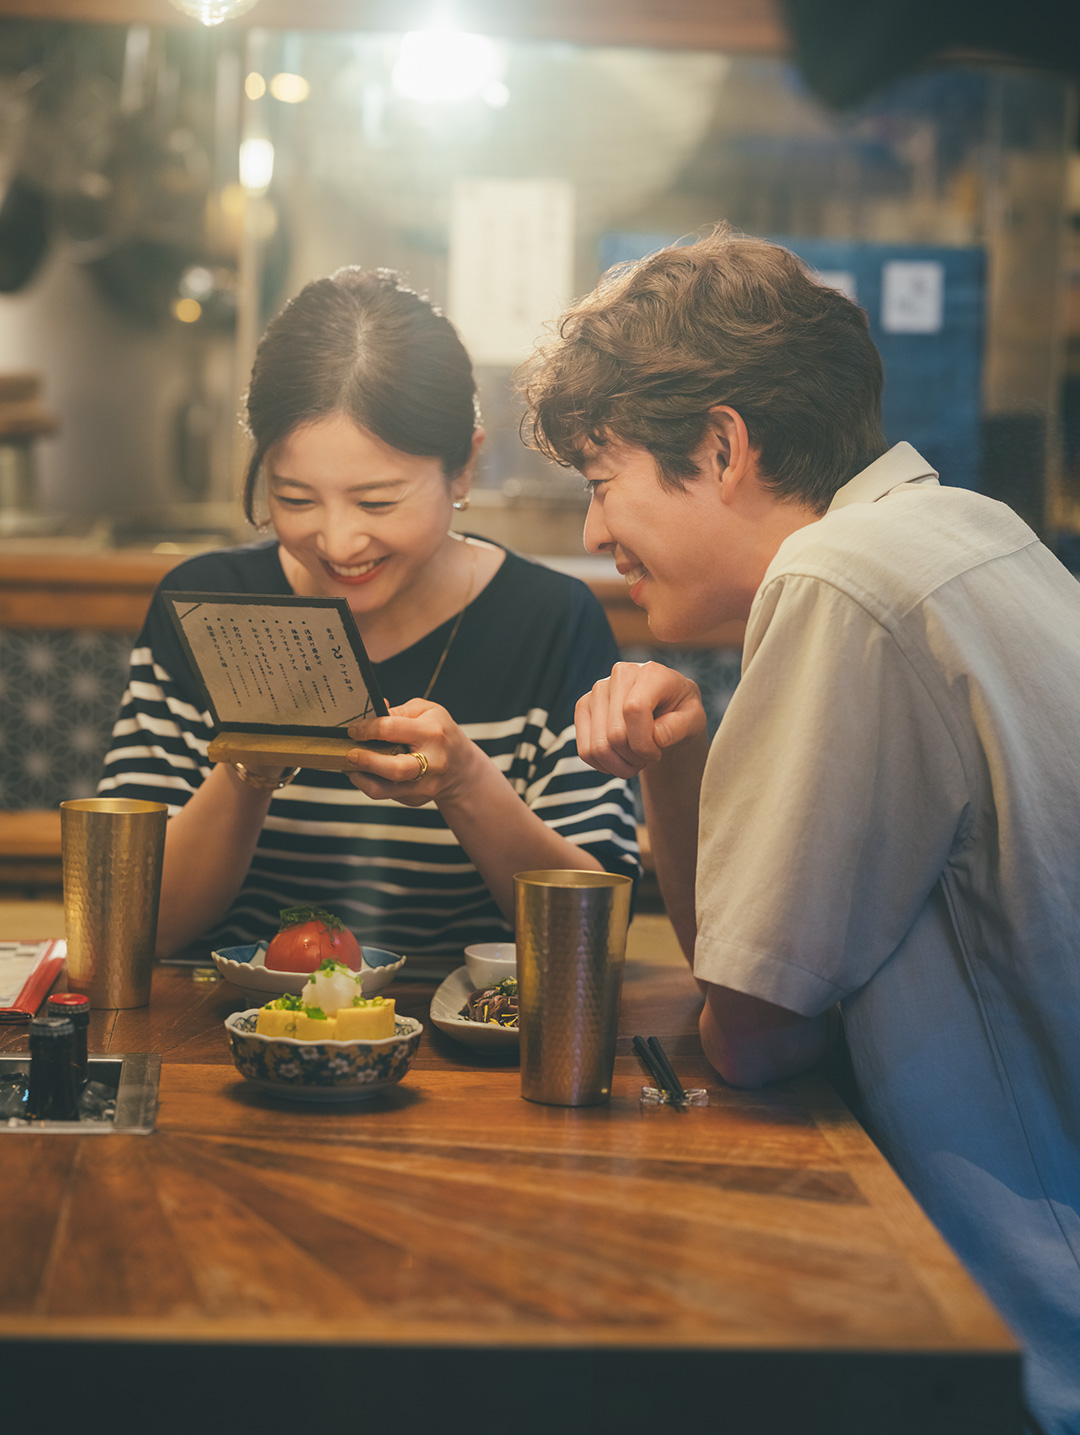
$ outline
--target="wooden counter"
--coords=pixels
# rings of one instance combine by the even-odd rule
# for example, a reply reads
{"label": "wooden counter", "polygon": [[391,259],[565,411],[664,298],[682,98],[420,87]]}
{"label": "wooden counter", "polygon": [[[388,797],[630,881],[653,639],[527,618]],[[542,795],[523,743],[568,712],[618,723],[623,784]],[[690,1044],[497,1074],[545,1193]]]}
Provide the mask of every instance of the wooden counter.
{"label": "wooden counter", "polygon": [[[789,42],[782,16],[773,0],[669,0],[663,7],[641,0],[547,0],[468,0],[455,11],[457,22],[470,32],[517,40],[688,49],[713,49],[726,53],[777,54],[787,52]],[[261,0],[257,14],[243,13],[228,21],[230,30],[251,25],[283,30],[387,31],[398,34],[431,24],[430,7],[419,0],[304,0]],[[191,23],[165,0],[0,0],[0,15],[44,21],[95,22],[119,25],[180,26]]]}
{"label": "wooden counter", "polygon": [[[415,1065],[400,1087],[356,1107],[300,1106],[259,1094],[232,1067],[221,1022],[244,1002],[227,983],[199,983],[184,969],[158,969],[148,1009],[92,1015],[91,1051],[163,1053],[159,1129],[149,1137],[0,1134],[0,1192],[5,1258],[0,1276],[0,1363],[26,1389],[50,1381],[50,1409],[72,1409],[111,1372],[103,1415],[112,1429],[335,1429],[339,1424],[494,1432],[668,1432],[702,1420],[725,1435],[885,1435],[1019,1432],[1017,1351],[1002,1324],[829,1086],[812,1076],[747,1094],[722,1086],[704,1063],[696,1037],[697,991],[685,968],[636,960],[628,966],[612,1105],[574,1111],[523,1102],[516,1067],[475,1057],[426,1023],[431,987],[397,983],[398,1008],[427,1024]],[[641,1071],[628,1043],[636,1031],[661,1034],[685,1083],[710,1087],[708,1110],[640,1109]],[[24,1029],[0,1031],[0,1050],[24,1048]]]}
{"label": "wooden counter", "polygon": [[0,891],[34,889],[59,890],[62,884],[60,811],[50,810],[0,811]]}
{"label": "wooden counter", "polygon": [[86,630],[91,629],[139,632],[154,590],[161,579],[188,555],[105,550],[99,554],[0,553],[0,627]]}
{"label": "wooden counter", "polygon": [[[160,579],[191,554],[162,554],[146,551],[121,550],[66,555],[0,552],[0,627],[62,629],[97,629],[138,632],[154,590]],[[644,611],[631,602],[624,581],[612,572],[612,577],[588,578],[588,585],[603,605],[619,646],[662,646],[651,636]],[[733,622],[690,647],[741,647],[746,625]]]}

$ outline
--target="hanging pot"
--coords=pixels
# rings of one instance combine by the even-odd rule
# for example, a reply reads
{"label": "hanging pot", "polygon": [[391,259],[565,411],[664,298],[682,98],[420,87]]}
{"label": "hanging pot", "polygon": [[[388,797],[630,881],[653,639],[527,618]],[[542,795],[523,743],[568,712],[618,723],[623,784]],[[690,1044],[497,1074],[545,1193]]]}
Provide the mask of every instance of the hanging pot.
{"label": "hanging pot", "polygon": [[21,175],[15,175],[0,206],[0,293],[11,293],[20,289],[31,279],[41,263],[48,248],[49,230],[48,202],[43,192]]}

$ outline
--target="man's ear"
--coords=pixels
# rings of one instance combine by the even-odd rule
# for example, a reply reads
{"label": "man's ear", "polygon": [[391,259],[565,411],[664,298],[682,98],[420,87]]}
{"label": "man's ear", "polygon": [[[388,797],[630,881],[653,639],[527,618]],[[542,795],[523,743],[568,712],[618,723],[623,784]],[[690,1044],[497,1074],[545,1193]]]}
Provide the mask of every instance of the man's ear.
{"label": "man's ear", "polygon": [[722,499],[729,502],[734,498],[739,486],[749,474],[757,474],[756,451],[752,446],[744,419],[734,408],[718,404],[709,410],[706,461],[720,485]]}

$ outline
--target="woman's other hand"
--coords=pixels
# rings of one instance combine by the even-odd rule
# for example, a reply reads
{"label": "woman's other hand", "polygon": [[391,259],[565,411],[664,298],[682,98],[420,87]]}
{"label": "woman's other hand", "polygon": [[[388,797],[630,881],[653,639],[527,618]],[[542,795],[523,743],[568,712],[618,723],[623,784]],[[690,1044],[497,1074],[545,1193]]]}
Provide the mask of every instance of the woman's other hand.
{"label": "woman's other hand", "polygon": [[[446,709],[425,699],[413,699],[398,707],[391,708],[387,717],[373,718],[352,724],[347,731],[356,741],[382,741],[407,747],[404,753],[387,753],[359,747],[348,754],[348,773],[351,783],[373,800],[391,799],[413,807],[452,798],[476,776],[477,765],[487,763],[484,753],[463,734]],[[423,755],[423,765],[415,754]]]}
{"label": "woman's other hand", "polygon": [[697,685],[679,673],[655,662],[616,664],[610,676],[596,683],[590,692],[578,701],[575,712],[578,753],[593,768],[624,778],[633,777],[649,765],[658,762],[665,750],[705,731],[705,713]]}

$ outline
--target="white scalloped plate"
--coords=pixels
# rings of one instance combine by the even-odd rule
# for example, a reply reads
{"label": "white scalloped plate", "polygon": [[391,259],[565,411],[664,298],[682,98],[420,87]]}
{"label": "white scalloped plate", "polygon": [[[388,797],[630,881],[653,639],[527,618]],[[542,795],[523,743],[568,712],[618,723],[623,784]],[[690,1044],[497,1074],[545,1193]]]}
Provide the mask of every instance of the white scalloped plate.
{"label": "white scalloped plate", "polygon": [[432,1023],[446,1034],[465,1045],[477,1050],[509,1052],[519,1050],[519,1031],[515,1028],[506,1028],[493,1023],[474,1022],[461,1017],[459,1013],[469,995],[476,990],[469,976],[467,967],[463,965],[451,973],[441,984],[433,996],[430,1009]]}
{"label": "white scalloped plate", "polygon": [[[224,978],[260,1001],[268,1001],[287,993],[299,995],[308,979],[309,973],[268,970],[264,965],[267,942],[224,948],[211,954],[216,967]],[[367,998],[377,994],[392,982],[407,959],[379,949],[365,947],[361,978],[362,996]]]}

